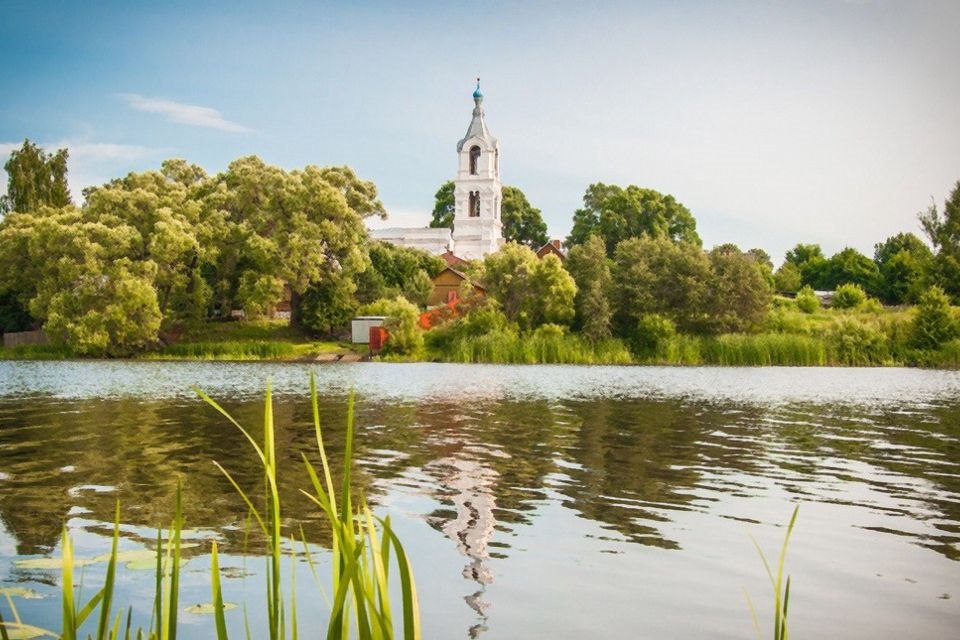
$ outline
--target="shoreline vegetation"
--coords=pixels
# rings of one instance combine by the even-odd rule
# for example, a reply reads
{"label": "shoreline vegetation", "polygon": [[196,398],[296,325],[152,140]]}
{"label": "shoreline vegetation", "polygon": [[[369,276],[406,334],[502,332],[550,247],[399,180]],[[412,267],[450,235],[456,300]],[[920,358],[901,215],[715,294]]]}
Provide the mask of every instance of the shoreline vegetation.
{"label": "shoreline vegetation", "polygon": [[[371,355],[366,345],[317,340],[288,326],[284,321],[244,321],[213,323],[170,344],[128,359],[146,361],[254,361],[327,363],[369,361],[390,362],[437,362],[491,364],[539,364],[680,366],[879,366],[960,369],[960,338],[945,342],[936,351],[909,347],[909,327],[914,314],[908,309],[886,309],[865,312],[829,310],[806,314],[782,308],[773,312],[760,333],[733,333],[708,336],[675,333],[661,337],[640,348],[616,338],[593,341],[555,326],[524,333],[507,328],[477,335],[426,334],[426,344],[415,353]],[[0,349],[0,360],[52,360],[89,359],[62,346],[45,344]]]}

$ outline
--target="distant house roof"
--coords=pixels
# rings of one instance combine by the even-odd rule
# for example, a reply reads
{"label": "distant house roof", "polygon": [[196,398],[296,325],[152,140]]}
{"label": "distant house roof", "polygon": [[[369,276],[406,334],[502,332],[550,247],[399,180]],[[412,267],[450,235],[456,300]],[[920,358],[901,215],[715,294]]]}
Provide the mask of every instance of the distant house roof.
{"label": "distant house roof", "polygon": [[448,250],[440,256],[446,262],[448,267],[454,268],[467,266],[469,263],[468,261],[455,255],[455,254]]}
{"label": "distant house roof", "polygon": [[541,247],[536,253],[537,257],[542,259],[547,255],[552,254],[557,255],[561,261],[565,261],[566,257],[561,248],[561,241],[558,239],[554,239]]}

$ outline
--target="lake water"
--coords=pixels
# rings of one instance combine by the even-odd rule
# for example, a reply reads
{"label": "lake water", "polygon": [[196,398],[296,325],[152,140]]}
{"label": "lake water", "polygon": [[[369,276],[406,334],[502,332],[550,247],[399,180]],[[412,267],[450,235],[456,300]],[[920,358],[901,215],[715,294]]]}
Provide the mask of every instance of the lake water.
{"label": "lake water", "polygon": [[[342,454],[346,395],[357,390],[357,483],[379,514],[390,514],[412,560],[420,594],[425,638],[756,638],[744,592],[750,593],[766,632],[771,623],[772,594],[751,536],[774,559],[794,505],[801,507],[786,563],[792,577],[791,636],[811,638],[952,638],[960,627],[960,373],[898,369],[688,368],[366,364],[316,366],[323,422],[335,466]],[[59,619],[59,571],[22,565],[22,560],[59,554],[60,529],[66,523],[81,558],[108,552],[114,505],[121,501],[122,550],[151,549],[157,528],[170,525],[178,476],[182,478],[189,542],[181,595],[183,606],[209,601],[209,546],[213,539],[221,546],[225,599],[246,604],[253,628],[265,617],[259,540],[245,536],[245,505],[211,461],[221,463],[253,492],[262,483],[254,454],[238,432],[190,390],[200,386],[259,434],[264,382],[272,378],[282,471],[281,490],[289,532],[302,530],[326,580],[329,534],[297,489],[308,487],[299,452],[315,452],[308,398],[309,367],[297,364],[71,362],[0,362],[0,587],[28,587],[36,598],[14,600],[24,621],[56,629]],[[302,557],[296,575],[301,636],[322,637],[326,606]],[[132,565],[119,570],[117,603],[132,606],[140,624],[149,624],[153,574]],[[212,617],[183,613],[181,638],[212,637]],[[101,562],[83,568],[84,593],[99,587],[105,568]],[[226,613],[234,637],[242,637],[240,608]]]}

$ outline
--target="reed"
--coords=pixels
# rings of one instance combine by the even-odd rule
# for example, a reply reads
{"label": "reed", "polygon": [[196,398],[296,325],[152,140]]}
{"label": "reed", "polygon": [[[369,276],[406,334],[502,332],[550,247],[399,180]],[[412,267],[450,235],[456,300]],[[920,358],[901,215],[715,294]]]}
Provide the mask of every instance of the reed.
{"label": "reed", "polygon": [[[315,379],[311,372],[310,388],[315,437],[321,461],[320,472],[303,453],[303,459],[314,493],[302,492],[324,512],[333,533],[332,556],[332,603],[326,637],[339,640],[350,636],[365,640],[391,639],[396,637],[390,589],[391,554],[395,555],[400,584],[402,624],[402,637],[406,640],[417,640],[421,637],[418,599],[411,566],[401,542],[392,529],[389,517],[381,519],[374,516],[364,500],[354,509],[351,494],[354,421],[354,398],[349,395],[344,460],[338,495],[322,438]],[[265,508],[258,509],[225,468],[215,463],[243,499],[268,542],[267,593],[268,634],[271,640],[283,640],[286,636],[286,619],[291,621],[292,637],[296,637],[296,607],[295,590],[292,584],[289,610],[284,606],[280,572],[282,556],[281,509],[277,480],[276,436],[272,410],[272,393],[268,382],[264,408],[264,437],[262,446],[227,412],[201,390],[196,392],[239,429],[255,452],[264,470],[265,482]],[[218,580],[213,583],[213,601],[223,603]],[[227,637],[218,620],[217,630],[220,640]]]}
{"label": "reed", "polygon": [[430,355],[432,359],[450,362],[502,364],[627,364],[633,362],[629,351],[620,340],[591,341],[578,335],[537,332],[522,334],[501,330],[495,330],[482,335],[457,336],[445,343],[432,345]]}
{"label": "reed", "polygon": [[[751,536],[752,541],[762,561],[773,591],[774,598],[773,627],[773,640],[788,640],[788,609],[790,593],[791,579],[789,575],[784,574],[786,554],[792,532],[795,525],[799,509],[799,504],[794,509],[786,530],[783,542],[780,549],[775,575],[772,571],[766,556],[756,540]],[[758,638],[762,637],[759,619],[749,595],[745,592],[747,600],[753,619]]]}

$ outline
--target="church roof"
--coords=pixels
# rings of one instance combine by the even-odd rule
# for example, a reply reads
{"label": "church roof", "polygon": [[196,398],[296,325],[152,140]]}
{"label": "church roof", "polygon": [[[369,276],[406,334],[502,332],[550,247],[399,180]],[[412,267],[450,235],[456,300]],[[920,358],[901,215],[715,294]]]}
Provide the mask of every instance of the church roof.
{"label": "church roof", "polygon": [[477,83],[477,87],[473,94],[475,105],[473,110],[472,119],[464,138],[459,141],[457,147],[457,151],[460,152],[467,140],[476,137],[480,138],[490,147],[496,146],[497,142],[496,138],[491,135],[484,119],[484,110],[482,105],[483,99],[483,95],[480,89],[479,77]]}

